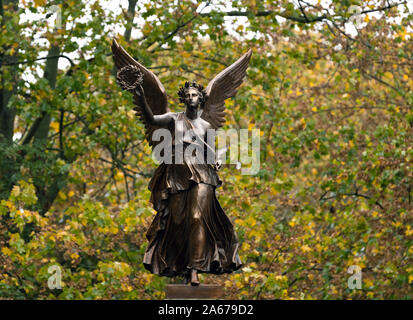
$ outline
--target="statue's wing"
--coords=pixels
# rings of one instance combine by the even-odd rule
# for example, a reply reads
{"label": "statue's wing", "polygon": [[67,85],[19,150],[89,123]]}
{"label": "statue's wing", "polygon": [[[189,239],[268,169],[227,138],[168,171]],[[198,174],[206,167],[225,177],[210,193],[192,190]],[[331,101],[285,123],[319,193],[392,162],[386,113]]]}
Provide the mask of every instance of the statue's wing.
{"label": "statue's wing", "polygon": [[[117,68],[119,70],[124,67],[130,65],[136,66],[143,74],[143,81],[142,86],[144,90],[146,100],[154,115],[160,115],[169,112],[167,101],[167,96],[164,87],[156,75],[138,62],[126,52],[124,48],[114,39],[112,43],[112,52],[114,61]],[[134,93],[133,101],[136,106],[134,109],[145,125],[146,131],[146,137],[150,145],[154,145],[154,141],[152,141],[152,137],[153,131],[157,129],[158,127],[146,123],[141,111],[138,101],[139,101],[137,94]]]}
{"label": "statue's wing", "polygon": [[219,73],[214,79],[210,81],[206,89],[207,99],[205,103],[201,117],[210,123],[215,130],[222,127],[225,122],[225,100],[235,95],[237,89],[241,84],[246,73],[252,52],[250,48],[245,54],[230,66]]}

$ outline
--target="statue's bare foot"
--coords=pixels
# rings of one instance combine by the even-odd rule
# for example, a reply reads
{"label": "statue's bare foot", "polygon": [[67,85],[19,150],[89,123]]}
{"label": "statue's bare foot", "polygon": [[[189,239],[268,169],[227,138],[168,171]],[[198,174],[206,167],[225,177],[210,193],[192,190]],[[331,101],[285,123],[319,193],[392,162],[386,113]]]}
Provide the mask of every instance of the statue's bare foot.
{"label": "statue's bare foot", "polygon": [[190,275],[191,280],[189,281],[191,281],[191,285],[194,286],[198,286],[200,283],[198,276],[198,274],[197,270],[193,269],[192,268]]}

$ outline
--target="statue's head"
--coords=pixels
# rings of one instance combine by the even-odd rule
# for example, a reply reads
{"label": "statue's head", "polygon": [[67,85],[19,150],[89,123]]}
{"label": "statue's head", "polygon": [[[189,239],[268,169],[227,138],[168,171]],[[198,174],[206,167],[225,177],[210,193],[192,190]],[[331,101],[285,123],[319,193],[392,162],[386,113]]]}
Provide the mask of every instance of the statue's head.
{"label": "statue's head", "polygon": [[184,103],[186,105],[195,108],[199,108],[197,107],[203,108],[204,104],[206,100],[206,91],[204,90],[202,85],[198,84],[194,81],[192,82],[185,82],[185,85],[179,89],[178,93],[180,102]]}

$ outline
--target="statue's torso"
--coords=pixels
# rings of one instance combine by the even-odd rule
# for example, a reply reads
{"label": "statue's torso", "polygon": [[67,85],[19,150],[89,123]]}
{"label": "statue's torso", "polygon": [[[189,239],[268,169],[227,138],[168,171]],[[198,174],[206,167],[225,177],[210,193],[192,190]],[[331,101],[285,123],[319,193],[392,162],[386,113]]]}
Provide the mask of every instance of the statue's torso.
{"label": "statue's torso", "polygon": [[207,130],[211,129],[211,125],[206,121],[200,117],[193,119],[188,118],[185,114],[185,112],[174,113],[174,122],[170,129],[173,129],[172,135],[174,136],[174,143],[197,144],[202,144],[207,142]]}

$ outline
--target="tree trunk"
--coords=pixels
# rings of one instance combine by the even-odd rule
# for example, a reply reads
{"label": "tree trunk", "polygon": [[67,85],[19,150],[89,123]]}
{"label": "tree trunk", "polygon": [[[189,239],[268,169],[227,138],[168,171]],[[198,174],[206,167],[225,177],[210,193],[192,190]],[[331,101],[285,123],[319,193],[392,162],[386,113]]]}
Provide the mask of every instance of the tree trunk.
{"label": "tree trunk", "polygon": [[[10,146],[13,141],[14,122],[16,113],[15,108],[9,106],[9,102],[17,86],[18,74],[18,65],[14,63],[18,62],[18,55],[8,55],[4,54],[0,56],[0,60],[2,65],[1,68],[8,68],[11,73],[13,81],[12,82],[13,84],[11,88],[5,87],[4,79],[3,76],[0,91],[0,142],[3,142]],[[8,11],[12,10],[17,11],[18,0],[0,0],[0,13],[2,20],[1,27],[8,23],[7,18],[4,14],[4,8],[6,5]],[[11,43],[3,48],[3,52],[5,52],[11,47]],[[8,66],[3,64],[11,64]]]}

